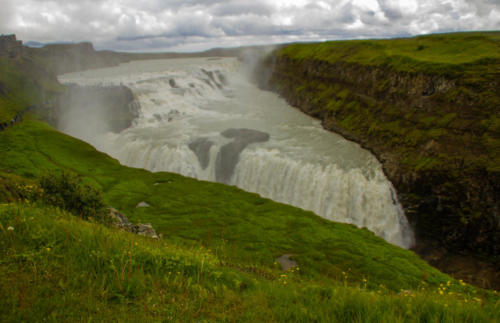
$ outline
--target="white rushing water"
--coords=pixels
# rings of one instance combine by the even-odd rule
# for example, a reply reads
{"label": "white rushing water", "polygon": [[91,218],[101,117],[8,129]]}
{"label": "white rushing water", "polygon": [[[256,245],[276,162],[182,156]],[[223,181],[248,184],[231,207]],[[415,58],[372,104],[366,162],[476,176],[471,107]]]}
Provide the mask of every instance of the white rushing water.
{"label": "white rushing water", "polygon": [[169,171],[199,179],[224,182],[278,201],[310,210],[327,219],[348,223],[367,228],[391,243],[407,248],[413,244],[413,234],[391,184],[386,178],[378,161],[367,151],[335,134],[324,130],[318,121],[291,107],[275,94],[260,90],[248,81],[240,62],[231,58],[196,58],[130,62],[117,67],[67,74],[60,77],[60,82],[84,85],[125,85],[132,89],[141,107],[139,116],[131,127],[118,134],[83,131],[77,125],[82,120],[72,120],[59,126],[63,131],[85,140],[129,166],[145,168],[154,171]]}

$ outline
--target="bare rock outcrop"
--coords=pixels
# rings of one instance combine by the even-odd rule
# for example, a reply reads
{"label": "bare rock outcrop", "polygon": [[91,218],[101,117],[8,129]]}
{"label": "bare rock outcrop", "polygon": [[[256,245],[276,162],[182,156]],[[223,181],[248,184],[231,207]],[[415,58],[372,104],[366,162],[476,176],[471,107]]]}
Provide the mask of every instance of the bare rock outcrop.
{"label": "bare rock outcrop", "polygon": [[121,213],[115,209],[110,207],[109,209],[109,215],[112,220],[113,225],[121,230],[156,239],[162,238],[157,234],[155,230],[150,223],[142,224],[132,224],[125,215]]}

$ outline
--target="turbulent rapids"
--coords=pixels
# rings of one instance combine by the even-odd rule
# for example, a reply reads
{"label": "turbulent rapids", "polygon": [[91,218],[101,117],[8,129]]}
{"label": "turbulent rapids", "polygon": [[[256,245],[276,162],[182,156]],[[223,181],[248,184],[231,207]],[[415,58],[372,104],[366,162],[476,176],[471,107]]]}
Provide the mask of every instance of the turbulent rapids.
{"label": "turbulent rapids", "polygon": [[[91,128],[93,123],[79,118],[65,117],[59,127],[67,133],[85,140],[129,166],[145,168],[154,171],[169,171],[203,180],[216,181],[236,186],[274,200],[310,210],[327,219],[348,223],[367,228],[391,243],[407,248],[413,244],[413,235],[390,182],[386,179],[378,162],[369,152],[335,134],[325,131],[318,122],[286,104],[286,102],[274,94],[260,90],[245,78],[245,70],[241,63],[231,58],[198,58],[132,62],[111,68],[68,74],[59,77],[62,82],[83,85],[125,85],[132,90],[140,107],[139,114],[131,127],[117,134]],[[71,106],[65,108],[71,116]],[[100,115],[91,116],[97,120]]]}

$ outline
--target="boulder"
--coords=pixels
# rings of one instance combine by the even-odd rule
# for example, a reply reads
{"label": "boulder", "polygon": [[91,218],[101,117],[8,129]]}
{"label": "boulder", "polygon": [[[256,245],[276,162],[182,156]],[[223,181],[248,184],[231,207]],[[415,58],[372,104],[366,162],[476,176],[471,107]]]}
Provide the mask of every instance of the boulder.
{"label": "boulder", "polygon": [[[109,215],[111,219],[114,226],[122,230],[144,236],[150,237],[154,239],[158,239],[161,238],[161,235],[158,235],[150,223],[142,224],[134,224],[130,223],[126,216],[121,213],[112,207],[108,207]],[[140,204],[144,202],[138,203]]]}
{"label": "boulder", "polygon": [[141,224],[133,225],[132,233],[133,232],[139,235],[150,237],[154,239],[159,239],[159,237],[154,229],[150,223],[145,223],[147,224]]}
{"label": "boulder", "polygon": [[274,260],[281,265],[283,271],[286,271],[292,268],[297,266],[297,263],[289,258],[293,255],[287,254],[285,254],[280,257]]}
{"label": "boulder", "polygon": [[150,206],[147,202],[143,201],[139,203],[136,205],[136,208],[146,207],[150,207]]}
{"label": "boulder", "polygon": [[127,217],[115,209],[111,207],[108,208],[109,213],[108,213],[114,226],[123,230],[131,232],[131,229],[132,225],[127,218]]}

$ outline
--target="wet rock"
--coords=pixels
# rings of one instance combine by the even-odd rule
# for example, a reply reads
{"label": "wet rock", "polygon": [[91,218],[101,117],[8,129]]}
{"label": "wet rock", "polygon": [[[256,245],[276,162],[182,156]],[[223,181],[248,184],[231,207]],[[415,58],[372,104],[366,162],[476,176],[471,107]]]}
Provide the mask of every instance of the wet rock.
{"label": "wet rock", "polygon": [[216,85],[218,89],[222,89],[223,88],[221,84],[216,80],[214,76],[214,72],[205,70],[206,69],[201,69],[203,73],[207,75],[209,78],[211,82],[208,83],[210,83],[209,85],[213,87],[211,84],[212,83]]}
{"label": "wet rock", "polygon": [[234,172],[235,167],[239,160],[240,154],[249,144],[268,141],[270,137],[269,134],[256,130],[243,128],[241,129],[228,129],[221,133],[221,135],[227,138],[234,138],[234,141],[223,146],[221,148],[217,155],[216,164],[216,181],[228,184]]}
{"label": "wet rock", "polygon": [[219,71],[217,71],[215,72],[220,81],[222,85],[227,85],[228,83],[226,77]]}
{"label": "wet rock", "polygon": [[206,169],[209,163],[210,159],[210,154],[209,156],[210,149],[214,143],[207,138],[199,138],[189,144],[188,147],[195,153],[202,168],[202,169]]}
{"label": "wet rock", "polygon": [[175,81],[174,79],[170,79],[169,81],[169,85],[173,88],[178,88],[178,86]]}

